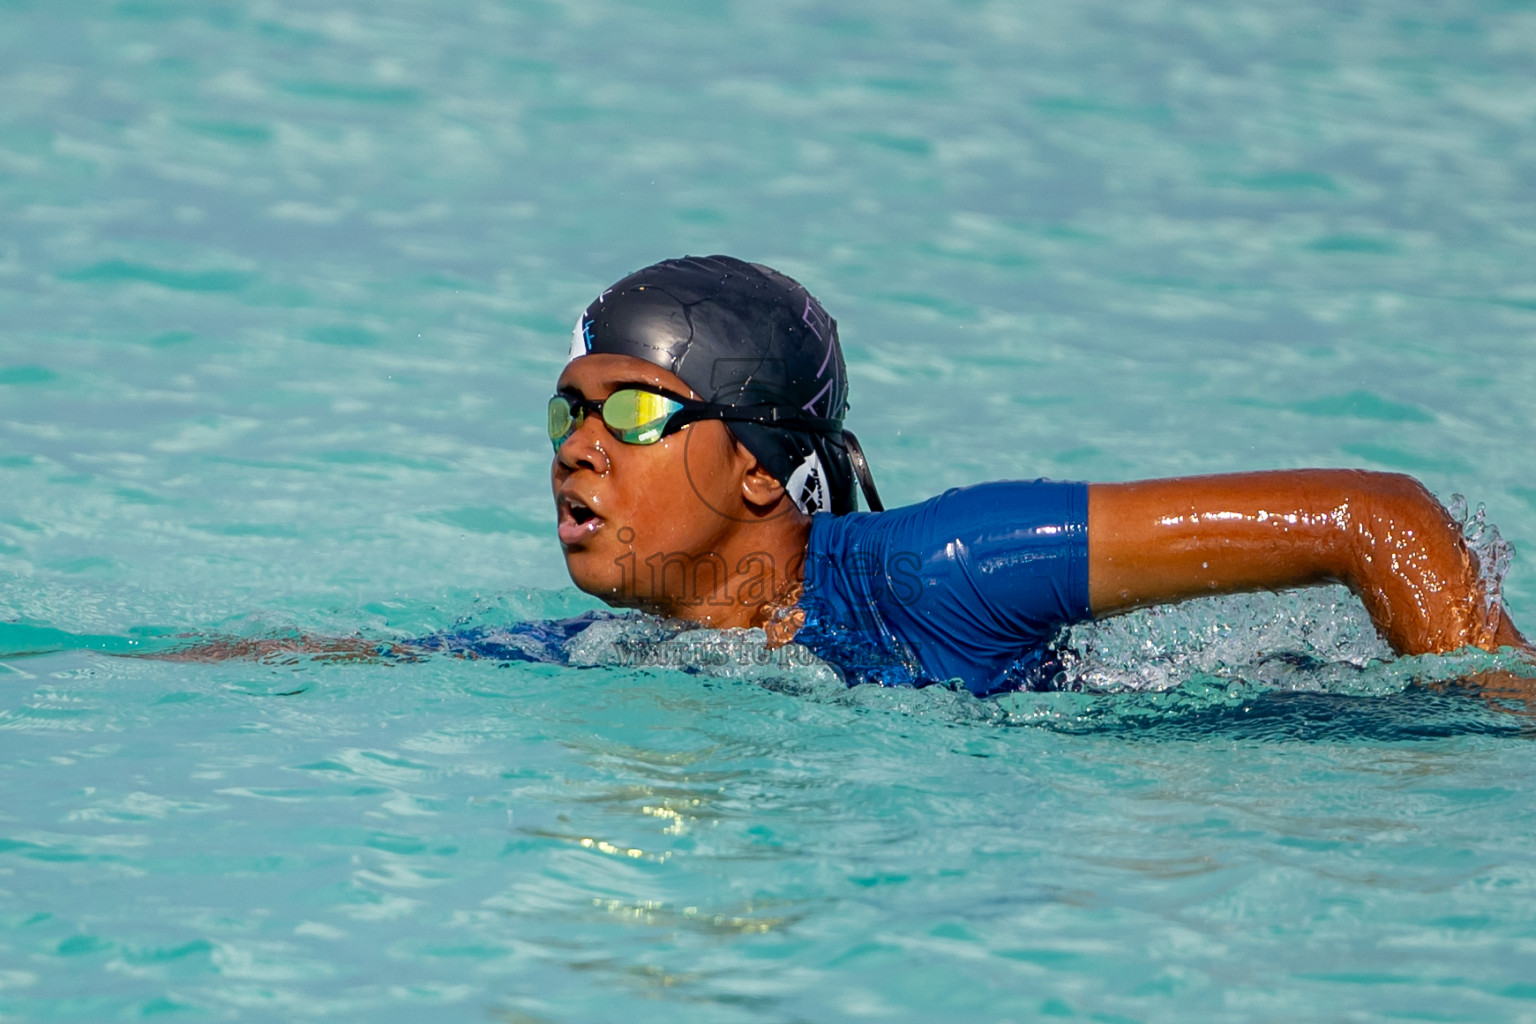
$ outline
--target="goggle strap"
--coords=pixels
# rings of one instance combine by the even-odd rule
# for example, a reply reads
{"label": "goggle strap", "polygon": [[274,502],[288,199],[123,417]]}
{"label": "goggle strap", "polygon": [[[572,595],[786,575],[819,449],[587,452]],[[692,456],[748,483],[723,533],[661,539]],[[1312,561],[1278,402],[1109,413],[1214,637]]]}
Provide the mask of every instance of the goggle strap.
{"label": "goggle strap", "polygon": [[760,405],[756,406],[733,406],[704,403],[687,411],[695,413],[689,419],[713,418],[731,422],[752,423],[817,433],[834,434],[842,429],[842,420],[806,416],[801,409],[791,406]]}
{"label": "goggle strap", "polygon": [[842,420],[806,417],[799,408],[779,406],[748,406],[728,407],[716,406],[707,415],[729,421],[756,423],[825,434],[839,434],[846,445],[855,474],[869,510],[873,512],[883,512],[884,508],[871,474],[866,458],[856,437],[851,431],[842,428]]}
{"label": "goggle strap", "polygon": [[855,436],[851,431],[843,430],[842,437],[845,443],[857,478],[869,510],[873,512],[883,512],[884,508],[877,491],[864,454]]}

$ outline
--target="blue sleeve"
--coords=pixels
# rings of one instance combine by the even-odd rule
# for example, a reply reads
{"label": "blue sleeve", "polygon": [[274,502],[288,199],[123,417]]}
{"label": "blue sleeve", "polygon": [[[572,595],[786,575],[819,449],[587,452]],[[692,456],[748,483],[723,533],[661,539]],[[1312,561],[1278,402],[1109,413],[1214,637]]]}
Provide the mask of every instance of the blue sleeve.
{"label": "blue sleeve", "polygon": [[488,660],[506,663],[523,662],[567,664],[565,643],[595,622],[615,618],[611,612],[594,611],[566,619],[515,622],[504,626],[475,626],[441,632],[405,641],[402,647],[410,654],[430,652],[473,660]]}
{"label": "blue sleeve", "polygon": [[1012,688],[1044,665],[1047,646],[1062,626],[1087,618],[1087,485],[1043,481],[990,483],[949,491],[924,503],[884,513],[855,513],[840,517],[816,515],[807,554],[803,599],[808,624],[796,637],[824,657],[843,666],[851,681],[919,684],[958,678],[977,694]]}

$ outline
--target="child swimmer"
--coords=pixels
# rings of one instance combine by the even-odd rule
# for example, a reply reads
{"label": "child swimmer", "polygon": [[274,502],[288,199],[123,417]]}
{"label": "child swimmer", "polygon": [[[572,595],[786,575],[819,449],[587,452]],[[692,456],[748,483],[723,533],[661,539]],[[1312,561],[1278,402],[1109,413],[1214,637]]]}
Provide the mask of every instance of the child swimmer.
{"label": "child swimmer", "polygon": [[[574,584],[607,603],[718,628],[763,627],[774,646],[794,640],[841,669],[849,683],[914,684],[958,680],[977,695],[1048,685],[1054,669],[1049,642],[1069,624],[1200,596],[1341,582],[1358,595],[1383,638],[1401,655],[1528,646],[1499,603],[1488,601],[1477,561],[1453,518],[1420,483],[1405,475],[1349,470],[1273,471],[1112,484],[1016,481],[962,487],[909,507],[884,512],[855,437],[843,428],[849,386],[834,321],[799,283],[767,267],[717,256],[663,261],[623,278],[585,309],[548,410],[559,541]],[[856,484],[871,511],[855,512]]]}
{"label": "child swimmer", "polygon": [[[583,312],[547,411],[558,536],[573,583],[609,604],[715,628],[762,627],[772,647],[795,641],[838,668],[849,684],[919,685],[957,681],[977,695],[1051,687],[1058,669],[1050,643],[1069,624],[1200,596],[1341,582],[1359,596],[1380,634],[1399,655],[1513,647],[1536,656],[1497,601],[1489,601],[1476,559],[1455,520],[1420,483],[1405,475],[1348,470],[1274,471],[1110,484],[1016,481],[960,487],[911,507],[884,511],[857,441],[843,426],[849,388],[835,322],[799,283],[767,267],[717,256],[663,261],[616,282]],[[142,656],[190,661],[317,656],[324,660],[410,659],[433,653],[502,661],[564,662],[566,642],[603,616],[590,612],[575,619],[481,627],[385,643],[362,637],[220,637]],[[1497,669],[1477,674],[1485,690],[1514,694],[1536,709],[1536,689],[1524,675]],[[871,511],[855,511],[857,490]]]}

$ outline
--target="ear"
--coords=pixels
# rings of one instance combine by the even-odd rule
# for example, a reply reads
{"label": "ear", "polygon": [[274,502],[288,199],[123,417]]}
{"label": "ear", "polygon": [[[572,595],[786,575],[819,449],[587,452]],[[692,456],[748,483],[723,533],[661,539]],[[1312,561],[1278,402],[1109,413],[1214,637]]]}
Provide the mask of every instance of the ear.
{"label": "ear", "polygon": [[809,522],[809,518],[795,504],[784,484],[773,475],[739,439],[735,439],[737,457],[740,461],[739,490],[747,513],[760,522],[788,514],[790,522],[801,521]]}
{"label": "ear", "polygon": [[743,500],[752,508],[763,511],[771,509],[787,496],[784,485],[754,458],[751,465],[742,475],[741,490]]}
{"label": "ear", "polygon": [[783,484],[763,466],[756,456],[738,440],[734,438],[737,458],[741,460],[740,479],[740,493],[745,504],[752,511],[761,514],[773,511],[779,502],[787,498],[787,493]]}

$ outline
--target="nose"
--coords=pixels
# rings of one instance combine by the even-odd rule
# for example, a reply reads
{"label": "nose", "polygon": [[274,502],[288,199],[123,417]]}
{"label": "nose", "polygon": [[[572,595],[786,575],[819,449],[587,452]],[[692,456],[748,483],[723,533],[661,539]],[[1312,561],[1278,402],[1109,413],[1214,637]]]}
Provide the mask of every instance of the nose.
{"label": "nose", "polygon": [[599,416],[586,414],[578,426],[561,444],[556,452],[556,460],[560,467],[569,472],[584,468],[603,476],[610,470],[610,462],[602,441],[610,437]]}

